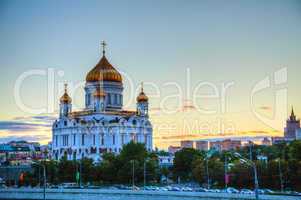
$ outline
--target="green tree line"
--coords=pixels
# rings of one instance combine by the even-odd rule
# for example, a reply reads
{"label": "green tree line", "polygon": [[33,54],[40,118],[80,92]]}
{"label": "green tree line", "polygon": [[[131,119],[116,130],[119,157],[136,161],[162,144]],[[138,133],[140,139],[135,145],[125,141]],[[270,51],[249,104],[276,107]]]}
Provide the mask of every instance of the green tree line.
{"label": "green tree line", "polygon": [[[210,158],[207,152],[189,148],[185,148],[175,153],[174,162],[173,166],[168,168],[159,166],[158,155],[168,155],[163,152],[147,152],[143,144],[135,143],[129,143],[123,147],[123,149],[119,155],[108,153],[103,154],[102,161],[95,164],[92,159],[84,158],[82,160],[72,161],[63,158],[59,161],[53,160],[40,163],[45,164],[47,175],[47,182],[53,184],[57,184],[65,182],[77,182],[76,174],[81,173],[81,181],[84,185],[88,183],[95,184],[131,184],[132,180],[133,166],[134,164],[135,184],[142,184],[144,180],[144,169],[146,169],[146,181],[151,184],[160,183],[162,176],[167,177],[175,182],[197,182],[202,186],[206,187],[209,179],[209,183],[211,187],[220,188],[225,188],[225,170],[229,176],[228,187],[243,188],[253,188],[254,184],[254,177],[252,169],[241,162],[233,156],[234,151],[211,152]],[[276,190],[280,190],[282,185],[284,189],[301,191],[301,141],[294,141],[289,144],[283,143],[270,146],[254,145],[251,147],[246,146],[237,150],[243,157],[250,158],[256,163],[258,174],[260,188],[268,188]],[[26,174],[24,184],[37,185],[42,179],[42,171],[39,166],[33,164],[34,170],[32,174]],[[258,156],[266,156],[268,160],[257,160]]]}

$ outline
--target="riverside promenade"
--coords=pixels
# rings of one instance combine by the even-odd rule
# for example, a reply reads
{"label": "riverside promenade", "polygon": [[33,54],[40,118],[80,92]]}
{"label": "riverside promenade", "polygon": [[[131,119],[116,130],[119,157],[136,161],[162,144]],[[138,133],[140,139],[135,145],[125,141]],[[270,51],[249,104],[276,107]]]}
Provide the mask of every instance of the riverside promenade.
{"label": "riverside promenade", "polygon": [[[239,199],[244,200],[255,199],[255,195],[243,194],[214,193],[196,192],[184,192],[162,191],[135,191],[127,190],[105,189],[46,189],[46,199],[53,200],[168,200],[222,200],[230,200]],[[43,189],[34,189],[22,188],[18,189],[14,188],[8,189],[0,189],[0,200],[10,200],[14,199],[27,200],[43,200]],[[261,195],[259,197],[260,200],[296,200],[301,197],[293,196]]]}

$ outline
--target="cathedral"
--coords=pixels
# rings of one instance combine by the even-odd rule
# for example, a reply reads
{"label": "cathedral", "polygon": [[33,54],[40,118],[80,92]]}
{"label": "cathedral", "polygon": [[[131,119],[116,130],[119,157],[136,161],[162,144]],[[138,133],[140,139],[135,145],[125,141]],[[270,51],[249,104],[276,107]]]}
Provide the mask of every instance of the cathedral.
{"label": "cathedral", "polygon": [[102,43],[103,49],[102,56],[100,60],[93,69],[87,73],[85,87],[85,108],[81,111],[72,111],[72,100],[68,94],[66,83],[64,93],[60,99],[60,103],[59,118],[53,123],[52,132],[52,154],[54,159],[59,159],[66,155],[68,160],[79,159],[84,157],[91,158],[95,161],[100,161],[103,153],[110,152],[118,154],[124,145],[132,141],[139,143],[143,143],[148,151],[152,151],[152,126],[148,116],[148,98],[143,90],[143,84],[141,87],[141,91],[136,99],[136,111],[131,111],[123,110],[123,88],[122,75],[110,64],[105,55],[105,42]]}

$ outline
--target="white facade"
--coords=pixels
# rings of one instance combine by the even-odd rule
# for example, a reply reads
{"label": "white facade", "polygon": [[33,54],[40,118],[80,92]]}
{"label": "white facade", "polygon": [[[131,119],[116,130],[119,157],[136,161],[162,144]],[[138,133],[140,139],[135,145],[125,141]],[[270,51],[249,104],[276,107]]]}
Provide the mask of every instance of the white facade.
{"label": "white facade", "polygon": [[85,104],[86,108],[82,111],[72,112],[71,99],[67,93],[67,89],[65,89],[65,93],[60,100],[60,117],[53,123],[52,136],[52,155],[54,159],[59,159],[66,155],[68,159],[80,159],[84,157],[93,158],[95,162],[101,159],[102,153],[107,152],[119,153],[124,145],[132,141],[145,144],[146,150],[152,151],[152,126],[148,116],[148,99],[142,90],[137,99],[137,107],[136,111],[127,111],[122,109],[123,91],[123,87],[121,75],[118,72],[107,60],[104,54],[100,61],[88,74],[86,78],[85,94]]}

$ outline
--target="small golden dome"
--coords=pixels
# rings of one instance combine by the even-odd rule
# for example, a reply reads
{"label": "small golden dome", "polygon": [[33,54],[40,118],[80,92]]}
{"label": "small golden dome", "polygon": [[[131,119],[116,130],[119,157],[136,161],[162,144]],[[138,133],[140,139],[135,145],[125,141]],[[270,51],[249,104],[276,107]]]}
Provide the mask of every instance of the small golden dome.
{"label": "small golden dome", "polygon": [[68,95],[67,90],[67,84],[65,84],[65,89],[64,93],[60,99],[60,102],[63,103],[68,103],[68,104],[72,102],[72,100],[70,96]]}
{"label": "small golden dome", "polygon": [[105,97],[105,91],[104,93],[103,89],[97,88],[97,89],[94,93],[94,97]]}
{"label": "small golden dome", "polygon": [[140,92],[140,93],[137,98],[137,102],[147,102],[148,101],[148,97],[146,96],[144,92]]}
{"label": "small golden dome", "polygon": [[143,82],[141,85],[141,91],[139,95],[138,95],[136,100],[138,101],[136,102],[147,102],[148,101],[148,97],[146,95],[143,90]]}
{"label": "small golden dome", "polygon": [[118,82],[122,82],[122,77],[120,73],[112,66],[106,58],[104,54],[103,56],[96,66],[87,74],[86,79],[87,82],[106,81]]}

